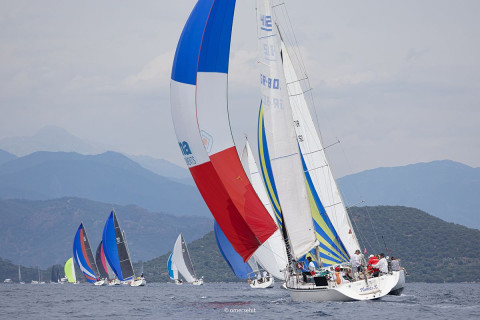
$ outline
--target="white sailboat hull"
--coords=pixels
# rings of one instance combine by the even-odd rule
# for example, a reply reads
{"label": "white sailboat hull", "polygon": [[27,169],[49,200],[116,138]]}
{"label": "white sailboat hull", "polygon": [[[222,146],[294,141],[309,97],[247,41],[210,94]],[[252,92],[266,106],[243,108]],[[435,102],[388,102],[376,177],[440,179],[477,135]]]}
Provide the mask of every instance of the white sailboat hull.
{"label": "white sailboat hull", "polygon": [[136,279],[138,280],[133,280],[130,282],[130,286],[135,287],[141,286],[145,286],[146,284],[146,280],[144,279]]}
{"label": "white sailboat hull", "polygon": [[269,288],[273,288],[274,286],[274,279],[275,278],[271,277],[269,279],[263,282],[258,282],[258,280],[256,279],[250,282],[249,284],[251,288],[260,289]]}
{"label": "white sailboat hull", "polygon": [[105,280],[100,280],[96,282],[93,284],[96,286],[105,286],[107,285],[107,281]]}
{"label": "white sailboat hull", "polygon": [[192,282],[193,285],[203,285],[204,283],[203,278],[199,279],[197,279]]}
{"label": "white sailboat hull", "polygon": [[393,288],[389,293],[389,295],[401,295],[405,285],[405,271],[403,270],[399,270],[401,271],[392,271],[393,274],[398,273],[398,278],[397,282]]}
{"label": "white sailboat hull", "polygon": [[292,277],[285,287],[290,294],[293,301],[313,301],[317,302],[330,301],[357,301],[377,299],[387,295],[397,283],[399,275],[397,272],[379,277],[368,279],[368,284],[363,280],[345,283],[338,285],[330,283],[328,286],[318,287],[311,283],[305,284],[295,283],[296,279]]}

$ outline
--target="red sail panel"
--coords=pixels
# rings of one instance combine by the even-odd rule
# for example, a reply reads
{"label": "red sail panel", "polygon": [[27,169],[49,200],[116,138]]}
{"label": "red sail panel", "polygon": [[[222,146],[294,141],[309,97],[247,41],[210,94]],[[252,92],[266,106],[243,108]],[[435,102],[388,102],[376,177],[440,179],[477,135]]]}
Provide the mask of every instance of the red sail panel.
{"label": "red sail panel", "polygon": [[235,147],[231,147],[210,156],[210,159],[223,184],[235,206],[238,210],[249,227],[261,243],[265,242],[277,229],[277,226],[261,202],[249,180],[245,173],[240,161]]}
{"label": "red sail panel", "polygon": [[244,218],[238,211],[231,198],[220,179],[211,162],[207,162],[189,169],[202,196],[218,224],[225,234],[228,234],[228,239],[237,252],[243,257],[244,261],[247,261],[261,244],[244,219]]}
{"label": "red sail panel", "polygon": [[82,251],[83,256],[89,267],[89,268],[93,270],[91,263],[89,260],[89,259],[85,245],[84,235],[84,231],[82,227],[82,232],[80,234],[80,240]]}

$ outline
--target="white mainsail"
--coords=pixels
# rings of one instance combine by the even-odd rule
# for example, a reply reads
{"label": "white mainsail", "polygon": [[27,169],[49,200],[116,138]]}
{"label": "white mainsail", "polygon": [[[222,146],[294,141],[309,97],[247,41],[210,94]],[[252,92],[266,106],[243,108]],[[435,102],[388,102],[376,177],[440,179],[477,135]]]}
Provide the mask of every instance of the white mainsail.
{"label": "white mainsail", "polygon": [[308,104],[298,76],[284,43],[282,41],[283,67],[286,79],[290,103],[292,110],[295,130],[297,134],[299,146],[314,187],[330,220],[350,255],[360,248],[338,188],[327,159],[326,153],[316,129],[310,113]]}
{"label": "white mainsail", "polygon": [[187,282],[191,283],[197,280],[195,272],[190,257],[186,244],[182,234],[179,235],[174,246],[173,254],[172,258],[180,274],[184,277]]}
{"label": "white mainsail", "polygon": [[257,2],[257,14],[260,75],[261,88],[265,130],[269,144],[270,160],[284,219],[293,257],[298,259],[311,250],[317,244],[303,173],[295,131],[292,125],[293,121],[281,58],[279,34],[274,21],[270,1],[261,0]]}
{"label": "white mainsail", "polygon": [[[278,279],[285,279],[284,272],[288,264],[288,259],[282,234],[280,228],[263,244],[257,249],[254,255],[255,259],[265,270]],[[275,221],[275,216],[266,191],[261,175],[247,139],[241,158],[242,163],[253,187],[263,204],[274,221]]]}

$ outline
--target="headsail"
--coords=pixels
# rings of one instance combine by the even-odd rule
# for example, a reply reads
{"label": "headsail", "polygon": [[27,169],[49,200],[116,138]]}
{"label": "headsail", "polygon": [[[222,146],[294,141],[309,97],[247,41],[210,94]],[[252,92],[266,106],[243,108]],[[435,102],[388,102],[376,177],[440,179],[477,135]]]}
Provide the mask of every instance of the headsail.
{"label": "headsail", "polygon": [[269,157],[284,221],[291,246],[293,256],[298,259],[313,248],[317,243],[314,232],[314,228],[303,173],[295,131],[293,127],[293,119],[287,92],[285,76],[283,72],[279,33],[276,27],[270,1],[260,0],[257,3],[257,14],[260,75],[260,79],[262,98],[261,112],[263,116],[263,123],[266,139],[269,144]]}
{"label": "headsail", "polygon": [[174,246],[173,255],[173,259],[177,268],[180,273],[185,279],[188,282],[193,282],[197,279],[195,271],[189,254],[188,249],[182,234],[179,235]]}
{"label": "headsail", "polygon": [[217,244],[220,251],[225,260],[237,278],[243,279],[247,279],[252,274],[252,270],[248,264],[244,262],[242,258],[234,249],[228,240],[219,226],[215,221],[214,224],[214,231]]}
{"label": "headsail", "polygon": [[227,100],[227,79],[231,31],[236,0],[199,0],[186,23],[178,44],[172,69],[171,92],[172,115],[176,133],[182,153],[201,194],[214,217],[237,252],[246,260],[251,256],[256,249],[274,233],[277,228],[260,202],[242,169],[232,138],[228,119]]}
{"label": "headsail", "polygon": [[93,283],[97,281],[99,274],[96,263],[94,259],[85,229],[82,222],[78,229],[74,239],[73,248],[73,254],[75,261],[84,275],[88,282],[92,282]]}
{"label": "headsail", "polygon": [[167,268],[169,276],[171,280],[178,280],[178,270],[173,259],[173,253],[171,253],[167,262]]}
{"label": "headsail", "polygon": [[64,268],[65,276],[66,276],[69,283],[76,283],[76,277],[74,265],[73,258],[69,258],[65,264]]}
{"label": "headsail", "polygon": [[[253,256],[258,263],[260,263],[265,270],[278,279],[285,280],[284,270],[286,270],[288,264],[287,251],[286,253],[285,243],[280,229],[277,229],[271,237],[259,247]],[[251,183],[260,199],[273,220],[275,220],[275,214],[268,197],[267,192],[263,183],[262,176],[259,171],[256,162],[247,139],[241,158],[241,159]]]}
{"label": "headsail", "polygon": [[134,277],[134,272],[124,237],[124,235],[120,228],[115,212],[112,211],[105,225],[102,239],[105,256],[108,262],[118,279],[122,281],[129,280]]}
{"label": "headsail", "polygon": [[315,127],[303,89],[287,49],[282,41],[283,66],[286,79],[290,103],[292,110],[298,142],[302,155],[302,163],[304,168],[317,238],[320,242],[320,252],[324,265],[337,264],[349,260],[349,256],[359,249],[359,245],[328,162],[325,150]]}

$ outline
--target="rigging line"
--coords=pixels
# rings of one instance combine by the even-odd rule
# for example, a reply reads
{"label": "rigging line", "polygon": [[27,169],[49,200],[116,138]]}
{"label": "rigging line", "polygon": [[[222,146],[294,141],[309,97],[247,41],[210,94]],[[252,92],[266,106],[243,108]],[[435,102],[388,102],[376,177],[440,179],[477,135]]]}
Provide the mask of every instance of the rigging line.
{"label": "rigging line", "polygon": [[310,88],[300,93],[294,94],[289,94],[289,97],[297,96],[302,95],[305,93],[306,93],[313,90],[313,88]]}
{"label": "rigging line", "polygon": [[[294,81],[289,82],[285,83],[288,85],[303,81],[303,80],[307,80],[308,78],[308,76],[301,79],[298,79]],[[313,88],[309,89],[309,90],[313,90],[311,89]]]}
{"label": "rigging line", "polygon": [[306,170],[304,170],[304,172],[308,172],[312,171],[326,167],[328,167],[328,164],[318,167]]}
{"label": "rigging line", "polygon": [[327,206],[324,206],[325,209],[328,208],[339,205],[340,204],[342,204],[342,202],[338,202]]}
{"label": "rigging line", "polygon": [[[366,238],[361,230],[361,228],[359,228],[357,223],[356,223],[355,219],[351,219],[355,225],[356,229],[357,229],[359,234],[362,239],[363,242],[368,244],[372,249],[373,247],[372,248],[371,244],[368,240],[368,238]],[[346,212],[350,211],[350,210],[346,208],[348,211]]]}
{"label": "rigging line", "polygon": [[379,248],[381,248],[381,245],[377,234],[376,229],[373,225],[373,221],[370,215],[370,213],[368,209],[368,205],[367,207],[365,207],[368,216],[372,227],[372,229],[375,235]]}

